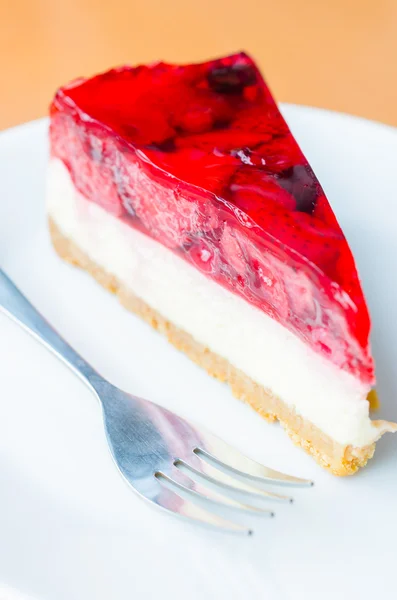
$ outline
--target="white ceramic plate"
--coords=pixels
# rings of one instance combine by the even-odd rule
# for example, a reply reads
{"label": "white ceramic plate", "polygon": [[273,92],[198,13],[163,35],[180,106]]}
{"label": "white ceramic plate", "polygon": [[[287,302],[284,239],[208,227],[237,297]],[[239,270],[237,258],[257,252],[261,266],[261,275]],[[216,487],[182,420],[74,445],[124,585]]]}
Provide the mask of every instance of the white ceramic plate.
{"label": "white ceramic plate", "polygon": [[[0,315],[0,581],[44,600],[195,599],[308,600],[390,598],[395,585],[397,546],[397,438],[389,435],[379,442],[375,458],[364,471],[352,478],[338,479],[321,470],[309,457],[294,447],[278,426],[270,425],[232,397],[228,388],[212,380],[147,326],[126,311],[86,275],[62,263],[52,251],[47,234],[43,199],[47,156],[46,121],[38,121],[0,134],[0,264],[35,304],[93,365],[119,386],[160,403],[209,428],[250,455],[275,468],[316,480],[315,488],[296,492],[296,504],[277,508],[277,519],[262,521],[254,538],[225,536],[189,526],[156,512],[133,495],[117,474],[107,450],[98,406],[84,386],[60,363],[15,325]],[[322,182],[357,257],[374,322],[373,345],[378,364],[379,390],[383,400],[382,415],[397,420],[397,302],[396,131],[370,122],[317,110],[290,106],[284,108],[287,119]]]}

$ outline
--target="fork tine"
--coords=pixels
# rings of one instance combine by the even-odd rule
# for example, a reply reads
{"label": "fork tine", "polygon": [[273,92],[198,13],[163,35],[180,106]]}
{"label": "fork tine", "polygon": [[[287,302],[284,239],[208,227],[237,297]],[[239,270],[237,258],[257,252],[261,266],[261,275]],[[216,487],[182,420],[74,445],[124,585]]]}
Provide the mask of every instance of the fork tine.
{"label": "fork tine", "polygon": [[263,482],[286,486],[309,487],[313,485],[312,481],[291,476],[269,468],[247,457],[231,446],[221,440],[210,434],[206,434],[204,444],[194,449],[194,453],[202,459],[216,466],[241,477],[255,479]]}
{"label": "fork tine", "polygon": [[185,493],[196,499],[204,499],[212,503],[220,508],[233,509],[243,512],[270,517],[274,516],[273,512],[267,509],[253,506],[240,502],[229,497],[212,489],[202,485],[198,482],[192,479],[176,468],[174,468],[170,477],[159,471],[155,476],[161,480],[162,478]]}
{"label": "fork tine", "polygon": [[[160,492],[153,501],[158,507],[193,524],[197,524],[226,533],[242,534],[247,535],[252,535],[253,531],[246,527],[220,517],[208,511],[194,503],[182,497],[162,484]],[[161,484],[161,478],[157,479]]]}
{"label": "fork tine", "polygon": [[194,466],[188,462],[181,460],[175,462],[176,466],[185,470],[202,480],[234,494],[242,494],[248,498],[258,501],[262,501],[267,500],[286,503],[290,503],[294,500],[291,497],[271,492],[253,484],[242,481],[222,471],[205,461],[201,460],[200,455],[195,455]]}

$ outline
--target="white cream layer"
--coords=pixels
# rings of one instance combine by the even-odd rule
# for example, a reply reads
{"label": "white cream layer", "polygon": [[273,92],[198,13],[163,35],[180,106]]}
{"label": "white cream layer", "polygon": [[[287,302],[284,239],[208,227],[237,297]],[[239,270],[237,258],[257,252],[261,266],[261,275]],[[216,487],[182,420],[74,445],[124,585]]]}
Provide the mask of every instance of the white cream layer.
{"label": "white cream layer", "polygon": [[86,200],[75,188],[66,168],[60,160],[52,159],[49,167],[47,197],[48,212],[63,234],[72,241],[99,266],[114,275],[134,293],[160,314],[214,352],[223,357],[258,383],[271,390],[298,413],[318,427],[337,442],[360,447],[371,443],[378,438],[381,432],[369,418],[369,405],[366,399],[369,388],[351,375],[339,369],[314,351],[296,336],[255,307],[208,278],[164,246],[117,219],[95,204]]}

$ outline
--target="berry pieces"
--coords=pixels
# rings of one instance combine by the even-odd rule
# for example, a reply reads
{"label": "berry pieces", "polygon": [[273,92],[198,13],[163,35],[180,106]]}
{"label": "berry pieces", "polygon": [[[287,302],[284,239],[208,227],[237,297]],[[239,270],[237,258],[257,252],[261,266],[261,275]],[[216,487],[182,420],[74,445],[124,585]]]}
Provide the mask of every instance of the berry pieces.
{"label": "berry pieces", "polygon": [[169,248],[205,274],[283,324],[329,360],[367,382],[373,382],[373,365],[368,341],[370,325],[368,312],[351,252],[325,195],[307,160],[293,137],[255,63],[244,52],[202,64],[182,66],[161,63],[146,66],[118,68],[87,80],[81,79],[58,91],[51,108],[51,153],[66,163],[76,187],[86,198]]}

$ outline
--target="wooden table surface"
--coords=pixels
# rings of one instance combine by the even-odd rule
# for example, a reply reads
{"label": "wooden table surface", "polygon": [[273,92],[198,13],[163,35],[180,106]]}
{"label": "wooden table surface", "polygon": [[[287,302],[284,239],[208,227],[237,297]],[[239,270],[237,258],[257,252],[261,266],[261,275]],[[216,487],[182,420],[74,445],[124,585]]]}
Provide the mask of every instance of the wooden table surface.
{"label": "wooden table surface", "polygon": [[53,93],[58,86],[79,75],[89,75],[117,64],[145,62],[160,59],[179,62],[196,61],[242,49],[251,53],[259,62],[278,100],[330,108],[397,125],[397,0],[104,0],[0,0],[0,129],[45,115]]}

